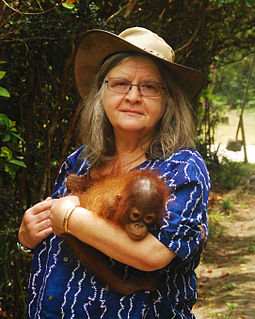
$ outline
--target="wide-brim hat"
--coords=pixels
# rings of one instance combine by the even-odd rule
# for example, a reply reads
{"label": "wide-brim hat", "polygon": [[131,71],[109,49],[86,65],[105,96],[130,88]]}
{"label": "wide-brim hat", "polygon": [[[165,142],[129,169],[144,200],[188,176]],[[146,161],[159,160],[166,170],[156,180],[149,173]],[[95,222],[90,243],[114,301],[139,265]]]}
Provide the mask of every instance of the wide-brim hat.
{"label": "wide-brim hat", "polygon": [[88,94],[89,88],[94,79],[96,74],[105,58],[117,52],[132,51],[149,55],[162,61],[169,69],[171,73],[179,85],[187,95],[191,99],[195,98],[204,86],[205,80],[204,75],[199,71],[189,67],[180,64],[174,63],[174,51],[161,37],[147,29],[139,27],[132,27],[122,32],[118,35],[102,30],[97,29],[86,32],[81,40],[76,52],[74,67],[74,73],[76,85],[81,98],[83,98]]}

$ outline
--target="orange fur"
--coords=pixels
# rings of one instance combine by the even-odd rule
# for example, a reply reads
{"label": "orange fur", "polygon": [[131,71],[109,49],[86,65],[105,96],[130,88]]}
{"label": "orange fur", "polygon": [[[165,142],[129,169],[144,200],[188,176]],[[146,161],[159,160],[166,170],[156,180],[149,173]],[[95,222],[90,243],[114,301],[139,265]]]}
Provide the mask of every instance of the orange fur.
{"label": "orange fur", "polygon": [[[167,188],[164,183],[154,172],[146,170],[147,171],[133,171],[125,175],[116,177],[109,177],[98,180],[92,180],[85,176],[77,176],[73,174],[68,176],[66,185],[68,190],[79,197],[81,206],[97,214],[101,217],[114,223],[125,229],[130,238],[137,240],[144,238],[148,232],[148,227],[155,224],[160,225],[163,217],[164,207],[168,193]],[[63,236],[82,263],[94,273],[102,283],[108,285],[114,291],[123,295],[128,295],[140,290],[155,290],[156,286],[156,278],[149,275],[145,272],[141,276],[122,278],[111,268],[105,255],[92,247],[88,246],[69,234],[64,234]],[[132,220],[132,210],[135,206],[134,214],[141,214],[141,222]],[[155,217],[151,223],[143,222],[148,215]]]}
{"label": "orange fur", "polygon": [[[125,175],[103,178],[102,180],[92,181],[86,176],[77,176],[73,174],[69,175],[66,185],[68,190],[79,197],[80,201],[80,206],[98,214],[100,216],[106,219],[112,220],[115,224],[123,225],[123,215],[126,214],[128,197],[136,195],[134,193],[139,191],[139,189],[133,190],[135,181],[148,178],[153,184],[152,190],[153,194],[152,198],[154,202],[151,203],[152,207],[157,211],[157,217],[156,222],[159,226],[162,221],[164,211],[164,207],[168,194],[167,188],[164,184],[163,180],[158,177],[153,171],[145,170],[143,171],[132,171]],[[122,199],[118,200],[118,195]]]}

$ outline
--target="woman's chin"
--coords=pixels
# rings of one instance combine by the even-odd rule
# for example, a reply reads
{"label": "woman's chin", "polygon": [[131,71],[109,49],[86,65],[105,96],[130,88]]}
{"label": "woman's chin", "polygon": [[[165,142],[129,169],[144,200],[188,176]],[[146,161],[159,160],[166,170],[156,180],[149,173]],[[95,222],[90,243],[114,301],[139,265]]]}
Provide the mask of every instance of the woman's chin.
{"label": "woman's chin", "polygon": [[[124,125],[120,125],[118,129],[127,133],[141,133],[146,132],[146,130],[143,126],[139,125],[137,125],[134,123],[127,123]],[[118,133],[118,130],[117,131]]]}

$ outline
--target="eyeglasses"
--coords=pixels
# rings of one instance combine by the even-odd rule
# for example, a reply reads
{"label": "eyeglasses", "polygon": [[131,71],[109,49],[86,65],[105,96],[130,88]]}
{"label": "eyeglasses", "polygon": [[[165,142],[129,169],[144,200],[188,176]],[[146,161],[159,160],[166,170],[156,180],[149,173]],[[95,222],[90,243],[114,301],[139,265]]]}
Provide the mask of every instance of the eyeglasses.
{"label": "eyeglasses", "polygon": [[164,88],[160,83],[156,82],[149,82],[151,81],[146,82],[142,82],[139,84],[133,84],[129,81],[127,79],[121,78],[112,77],[105,81],[107,85],[108,90],[113,92],[116,93],[122,94],[126,94],[131,90],[132,86],[137,86],[139,91],[140,95],[146,97],[156,97],[161,95],[163,89],[164,90],[165,90],[165,86]]}

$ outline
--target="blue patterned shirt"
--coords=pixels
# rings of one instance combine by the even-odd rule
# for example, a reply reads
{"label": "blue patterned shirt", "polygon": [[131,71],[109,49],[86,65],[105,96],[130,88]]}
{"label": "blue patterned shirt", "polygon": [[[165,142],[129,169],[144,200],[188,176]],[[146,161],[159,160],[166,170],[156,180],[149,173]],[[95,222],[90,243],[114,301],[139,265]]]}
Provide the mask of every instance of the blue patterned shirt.
{"label": "blue patterned shirt", "polygon": [[[135,169],[156,169],[172,191],[166,205],[166,214],[163,224],[160,228],[152,230],[153,235],[167,247],[176,253],[176,256],[169,265],[162,269],[152,272],[157,278],[158,285],[156,291],[140,291],[128,296],[123,296],[110,291],[107,287],[100,284],[92,273],[81,265],[79,260],[71,253],[62,238],[54,235],[49,236],[36,247],[32,265],[27,306],[28,318],[39,319],[49,318],[53,319],[60,318],[71,319],[88,318],[95,319],[99,318],[108,319],[137,319],[144,318],[148,319],[195,318],[191,310],[197,298],[197,280],[194,270],[198,265],[202,249],[199,245],[201,238],[200,225],[208,236],[207,215],[207,204],[210,185],[208,172],[203,160],[198,152],[190,149],[185,149],[176,152],[167,159],[148,160]],[[77,159],[82,151],[82,147],[66,159],[59,173],[55,186],[54,199],[65,193],[65,181],[68,174],[74,170]],[[109,262],[118,274],[124,278],[131,274],[141,273],[141,271],[109,258]],[[76,174],[87,174],[89,170],[89,165],[85,158]]]}

